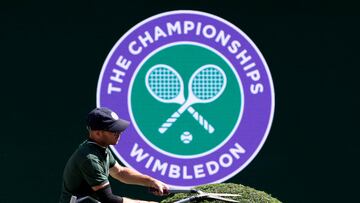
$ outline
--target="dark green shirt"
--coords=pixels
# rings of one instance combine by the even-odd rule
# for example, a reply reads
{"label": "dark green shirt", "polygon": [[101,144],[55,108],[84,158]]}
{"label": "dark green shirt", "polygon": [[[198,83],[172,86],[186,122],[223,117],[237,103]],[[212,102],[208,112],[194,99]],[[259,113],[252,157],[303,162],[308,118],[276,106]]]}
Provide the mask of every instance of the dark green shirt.
{"label": "dark green shirt", "polygon": [[93,196],[93,191],[91,187],[103,184],[108,182],[109,168],[113,167],[116,163],[116,162],[110,150],[106,148],[100,146],[90,140],[85,140],[79,147],[72,155],[68,161],[65,167],[63,177],[63,183],[62,190],[60,198],[60,203],[69,203],[72,195],[79,197],[88,196],[88,195]]}

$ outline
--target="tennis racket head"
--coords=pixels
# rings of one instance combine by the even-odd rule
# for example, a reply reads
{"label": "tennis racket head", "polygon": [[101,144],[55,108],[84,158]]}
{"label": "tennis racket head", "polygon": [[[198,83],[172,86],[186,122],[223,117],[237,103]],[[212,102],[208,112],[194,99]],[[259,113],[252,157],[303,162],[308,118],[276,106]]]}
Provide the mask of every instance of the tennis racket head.
{"label": "tennis racket head", "polygon": [[181,77],[177,72],[177,71],[170,66],[165,64],[157,64],[149,69],[146,75],[145,81],[147,89],[154,98],[161,102],[166,103],[177,103],[182,104],[184,101],[184,86],[183,81]]}
{"label": "tennis racket head", "polygon": [[189,84],[189,94],[197,101],[192,102],[201,103],[208,103],[213,101],[220,97],[226,87],[227,80],[225,72],[219,67],[213,64],[208,64],[201,67],[193,73],[190,79]]}

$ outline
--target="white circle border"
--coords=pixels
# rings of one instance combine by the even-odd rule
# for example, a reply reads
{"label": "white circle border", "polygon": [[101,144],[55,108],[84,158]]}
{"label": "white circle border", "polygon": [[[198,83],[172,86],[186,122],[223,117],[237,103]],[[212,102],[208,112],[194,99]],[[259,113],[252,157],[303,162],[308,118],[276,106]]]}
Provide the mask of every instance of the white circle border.
{"label": "white circle border", "polygon": [[[275,106],[275,95],[272,77],[271,76],[270,71],[265,59],[255,44],[244,32],[234,25],[228,21],[215,15],[208,13],[199,11],[191,10],[176,10],[174,11],[169,11],[157,14],[146,19],[140,22],[134,26],[129,30],[118,40],[109,53],[106,58],[101,70],[97,86],[96,101],[96,106],[99,107],[101,106],[100,101],[100,94],[102,79],[107,65],[111,57],[121,42],[136,29],[144,24],[157,18],[169,15],[176,14],[193,14],[206,16],[217,20],[222,22],[226,24],[235,30],[243,36],[251,45],[258,54],[265,68],[267,75],[269,79],[269,84],[271,91],[271,110],[268,125],[265,132],[263,138],[257,148],[244,164],[243,164],[236,170],[222,178],[210,183],[218,183],[223,182],[229,179],[234,176],[245,168],[257,155],[264,144],[269,134],[273,120],[274,116]],[[127,166],[131,166],[126,160],[121,157],[117,151],[114,146],[110,146],[111,150],[114,152],[118,159]],[[189,188],[189,186],[183,186],[171,185],[181,188]]]}

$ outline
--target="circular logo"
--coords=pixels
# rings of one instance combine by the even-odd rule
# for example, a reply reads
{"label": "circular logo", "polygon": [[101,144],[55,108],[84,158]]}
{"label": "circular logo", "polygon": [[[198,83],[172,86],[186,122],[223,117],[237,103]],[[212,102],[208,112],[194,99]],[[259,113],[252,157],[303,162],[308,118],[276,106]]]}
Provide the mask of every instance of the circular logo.
{"label": "circular logo", "polygon": [[122,136],[120,142],[111,148],[117,157],[126,165],[174,186],[187,187],[225,181],[238,173],[250,163],[262,147],[270,130],[274,111],[274,92],[271,76],[265,60],[253,42],[238,28],[222,18],[203,12],[182,10],[163,13],[149,18],[139,23],[130,30],[115,44],[104,63],[99,80],[97,92],[97,105],[107,107],[113,110],[121,117],[128,120],[132,123]]}

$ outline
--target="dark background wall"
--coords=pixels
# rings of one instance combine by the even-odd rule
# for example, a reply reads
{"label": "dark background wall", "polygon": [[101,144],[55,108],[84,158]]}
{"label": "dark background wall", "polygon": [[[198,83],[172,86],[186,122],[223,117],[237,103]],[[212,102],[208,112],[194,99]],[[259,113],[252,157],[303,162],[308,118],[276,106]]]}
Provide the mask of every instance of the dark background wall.
{"label": "dark background wall", "polygon": [[[255,42],[267,60],[275,84],[276,108],[272,130],[263,148],[250,165],[228,182],[240,183],[269,193],[285,202],[354,202],[358,186],[359,156],[359,118],[359,63],[360,11],[355,3],[344,1],[275,1],[206,1],[202,0],[162,1],[112,1],[83,0],[70,2],[60,1],[9,1],[0,3],[1,96],[0,171],[0,202],[57,202],[61,185],[62,171],[67,159],[80,142],[86,138],[84,119],[88,111],[95,107],[97,80],[103,63],[108,53],[117,40],[129,29],[137,23],[153,15],[170,10],[188,9],[208,12],[219,16],[235,24]],[[128,186],[113,182],[113,191],[134,198],[161,200],[146,193],[146,189],[136,186]]]}

